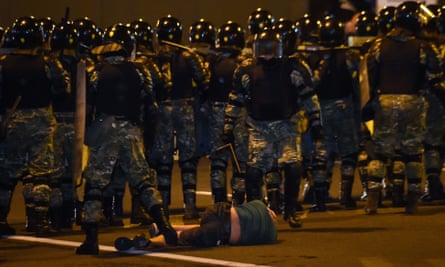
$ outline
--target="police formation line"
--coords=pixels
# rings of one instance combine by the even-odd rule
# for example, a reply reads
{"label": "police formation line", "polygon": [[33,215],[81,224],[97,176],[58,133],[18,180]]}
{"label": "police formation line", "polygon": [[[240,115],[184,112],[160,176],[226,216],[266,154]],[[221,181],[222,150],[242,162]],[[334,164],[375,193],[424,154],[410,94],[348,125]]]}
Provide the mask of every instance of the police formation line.
{"label": "police formation line", "polygon": [[[98,227],[105,225],[123,225],[123,200],[126,182],[130,185],[132,203],[131,222],[154,226],[167,245],[201,245],[266,243],[276,241],[275,214],[282,215],[292,229],[301,227],[300,183],[304,182],[303,199],[312,202],[311,211],[326,212],[335,160],[339,159],[341,182],[340,204],[346,209],[357,208],[351,193],[357,169],[363,190],[360,199],[366,201],[365,214],[376,215],[382,196],[391,196],[393,206],[404,207],[407,214],[417,213],[419,201],[435,201],[445,199],[440,178],[443,160],[445,82],[443,74],[441,39],[445,33],[445,8],[408,1],[396,7],[384,7],[377,16],[366,10],[357,15],[354,33],[345,33],[344,24],[332,15],[317,19],[306,15],[296,21],[282,18],[277,21],[268,10],[257,9],[248,18],[247,32],[237,22],[229,21],[217,28],[209,21],[201,19],[190,26],[188,46],[181,45],[183,30],[180,20],[170,15],[158,19],[155,28],[141,18],[128,24],[118,23],[103,30],[87,17],[71,21],[67,15],[62,23],[56,24],[49,18],[21,17],[2,32],[0,67],[1,154],[0,177],[0,234],[15,234],[15,230],[7,222],[13,192],[17,182],[22,181],[26,210],[26,230],[39,237],[52,236],[76,223],[81,225],[87,238],[76,250],[76,254],[98,254]],[[179,235],[169,222],[173,164],[176,153],[180,169],[184,206],[184,220],[200,219],[196,205],[197,165],[201,156],[210,155],[210,185],[214,206],[206,211],[198,227]],[[82,168],[76,153],[84,144],[88,146],[86,166]],[[245,227],[260,219],[270,226],[252,232]],[[78,196],[76,188],[84,185],[84,196]],[[79,184],[72,173],[81,173]],[[231,161],[233,173],[226,173]]]}

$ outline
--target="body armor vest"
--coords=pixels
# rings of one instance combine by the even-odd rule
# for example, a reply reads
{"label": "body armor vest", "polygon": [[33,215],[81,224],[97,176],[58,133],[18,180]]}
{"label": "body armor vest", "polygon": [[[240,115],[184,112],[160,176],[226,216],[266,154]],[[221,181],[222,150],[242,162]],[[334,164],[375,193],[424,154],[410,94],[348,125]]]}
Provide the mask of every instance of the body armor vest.
{"label": "body armor vest", "polygon": [[348,96],[352,93],[353,89],[353,81],[348,67],[346,61],[346,56],[344,52],[338,52],[334,51],[331,57],[328,68],[325,75],[321,79],[319,86],[317,86],[316,91],[319,99],[334,99],[343,98]]}
{"label": "body armor vest", "polygon": [[2,66],[3,70],[2,70],[4,79],[2,92],[5,106],[10,108],[18,95],[22,95],[22,99],[17,109],[41,108],[49,106],[51,102],[51,84],[45,70],[46,64],[42,56],[28,55],[8,55],[4,61]]}
{"label": "body armor vest", "polygon": [[292,86],[290,78],[292,64],[288,64],[284,61],[274,59],[270,62],[267,62],[263,64],[254,64],[252,68],[248,71],[251,81],[250,88],[248,89],[247,106],[247,110],[250,116],[257,120],[280,120],[289,118],[297,109],[297,105],[298,93],[296,88]]}
{"label": "body armor vest", "polygon": [[422,82],[425,70],[420,63],[420,42],[417,40],[409,40],[405,42],[398,42],[386,38],[382,40],[379,67],[377,89],[379,89],[381,94],[415,94],[422,88]]}
{"label": "body armor vest", "polygon": [[177,52],[172,58],[170,64],[170,68],[172,80],[173,88],[172,86],[171,97],[173,100],[178,99],[190,98],[195,95],[192,80],[193,82],[193,78],[192,68],[189,67],[187,60],[187,58],[183,56],[181,52]]}
{"label": "body armor vest", "polygon": [[105,113],[110,115],[123,116],[127,119],[133,122],[139,122],[141,102],[141,79],[136,70],[136,68],[131,62],[126,62],[119,64],[103,64],[100,70],[99,78],[97,87],[96,102],[96,113]]}
{"label": "body armor vest", "polygon": [[211,77],[209,95],[209,100],[212,101],[227,102],[229,93],[232,87],[233,75],[234,71],[237,66],[237,57],[223,57],[217,58],[213,65],[212,73]]}

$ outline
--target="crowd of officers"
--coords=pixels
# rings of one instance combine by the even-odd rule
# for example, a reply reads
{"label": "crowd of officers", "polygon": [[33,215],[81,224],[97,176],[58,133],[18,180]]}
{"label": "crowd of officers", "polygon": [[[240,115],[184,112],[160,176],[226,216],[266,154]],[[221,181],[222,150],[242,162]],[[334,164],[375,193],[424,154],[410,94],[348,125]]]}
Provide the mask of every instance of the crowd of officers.
{"label": "crowd of officers", "polygon": [[[199,218],[196,202],[197,166],[201,157],[210,157],[210,186],[214,203],[230,201],[234,206],[260,198],[294,228],[301,227],[299,195],[301,182],[305,183],[302,198],[312,201],[311,211],[326,212],[335,161],[340,161],[340,204],[347,209],[357,208],[351,193],[357,168],[363,190],[360,200],[366,200],[365,214],[376,214],[383,197],[391,197],[393,206],[404,207],[408,214],[416,213],[419,200],[434,201],[445,199],[441,177],[445,131],[445,83],[440,49],[445,31],[445,7],[425,6],[408,0],[396,7],[385,7],[376,15],[364,10],[355,17],[355,32],[345,32],[344,24],[332,15],[316,19],[307,14],[296,21],[283,18],[277,20],[266,10],[258,8],[248,18],[247,32],[240,24],[229,20],[218,28],[204,18],[190,25],[187,46],[181,45],[183,30],[180,20],[170,15],[158,19],[155,28],[141,18],[128,24],[118,23],[102,30],[88,17],[56,23],[49,18],[21,17],[1,32],[0,81],[1,138],[0,145],[0,234],[15,234],[15,229],[6,223],[16,182],[22,181],[26,210],[26,230],[39,237],[50,236],[77,223],[82,225],[86,238],[76,254],[98,254],[98,225],[123,225],[123,200],[126,183],[130,185],[132,202],[131,223],[154,224],[170,245],[176,244],[177,236],[169,221],[169,207],[171,200],[172,171],[176,154],[180,169],[184,206],[184,220]],[[78,202],[73,174],[73,150],[77,145],[75,136],[80,126],[74,123],[78,115],[86,117],[85,143],[88,147],[87,165],[83,170],[84,190],[83,202]],[[76,97],[84,81],[86,92],[85,106]],[[234,173],[226,174],[230,163]]]}

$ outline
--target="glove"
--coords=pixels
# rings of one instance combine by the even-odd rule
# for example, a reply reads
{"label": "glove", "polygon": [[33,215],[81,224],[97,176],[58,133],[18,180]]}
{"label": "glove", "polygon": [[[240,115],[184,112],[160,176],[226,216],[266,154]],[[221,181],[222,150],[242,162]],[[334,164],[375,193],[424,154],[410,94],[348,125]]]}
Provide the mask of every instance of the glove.
{"label": "glove", "polygon": [[313,142],[321,142],[323,139],[322,126],[318,125],[311,127],[311,137]]}

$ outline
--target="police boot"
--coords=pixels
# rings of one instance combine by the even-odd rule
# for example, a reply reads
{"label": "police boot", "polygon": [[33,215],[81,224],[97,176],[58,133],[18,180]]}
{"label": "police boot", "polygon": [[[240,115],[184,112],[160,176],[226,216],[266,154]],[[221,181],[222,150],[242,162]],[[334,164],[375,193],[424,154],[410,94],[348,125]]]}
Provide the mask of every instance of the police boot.
{"label": "police boot", "polygon": [[150,225],[153,223],[153,219],[146,213],[142,207],[141,202],[139,196],[132,196],[132,203],[131,210],[130,223],[133,224]]}
{"label": "police boot", "polygon": [[327,182],[315,182],[312,188],[313,196],[314,203],[310,210],[316,212],[323,212],[327,210],[327,207],[326,207],[328,192],[327,193],[328,187]]}
{"label": "police boot", "polygon": [[245,200],[245,195],[246,195],[245,191],[235,190],[233,190],[232,193],[232,205],[235,206],[243,204]]}
{"label": "police boot", "polygon": [[184,212],[183,219],[185,220],[189,220],[198,219],[199,217],[198,211],[196,207],[196,193],[194,192],[186,192],[188,193],[184,193],[183,198],[184,196]]}
{"label": "police boot", "polygon": [[115,194],[113,198],[113,214],[111,222],[112,227],[113,226],[122,226],[124,225],[123,220],[123,195],[119,195]]}
{"label": "police boot", "polygon": [[421,192],[420,185],[420,184],[415,183],[411,183],[409,184],[408,185],[408,190],[407,195],[405,212],[408,214],[413,214],[417,213],[418,209],[418,205],[420,193]]}
{"label": "police boot", "polygon": [[421,200],[425,202],[429,202],[442,199],[444,197],[443,186],[441,182],[439,177],[435,175],[431,175],[427,177],[427,182],[424,195],[422,195]]}
{"label": "police boot", "polygon": [[62,213],[60,223],[60,227],[63,229],[71,229],[74,219],[74,201],[72,200],[68,201],[64,201],[62,205]]}
{"label": "police boot", "polygon": [[222,202],[227,202],[227,192],[225,187],[221,188],[212,188],[213,202],[213,203]]}
{"label": "police boot", "polygon": [[406,204],[404,198],[404,180],[400,179],[394,179],[392,187],[392,206],[395,207],[404,207]]}
{"label": "police boot", "polygon": [[300,185],[301,174],[300,170],[300,166],[296,164],[288,164],[283,166],[284,174],[284,200],[285,204],[284,213],[284,218],[288,223],[290,227],[295,228],[299,228],[302,224],[299,216],[297,213],[297,202]]}
{"label": "police boot", "polygon": [[36,231],[35,233],[36,237],[48,237],[57,235],[58,232],[54,229],[51,226],[48,219],[48,209],[45,207],[40,207],[36,206],[35,210],[36,218]]}
{"label": "police boot", "polygon": [[362,185],[362,192],[360,196],[360,200],[363,201],[367,200],[367,182],[363,182],[361,183]]}
{"label": "police boot", "polygon": [[246,173],[246,180],[245,184],[246,188],[246,196],[247,202],[249,202],[253,200],[263,200],[263,193],[262,189],[263,179],[263,173],[260,169],[251,167],[248,167]]}
{"label": "police boot", "polygon": [[176,232],[171,225],[161,205],[154,205],[148,212],[155,222],[156,225],[159,230],[160,234],[162,234],[163,235],[165,240],[168,245],[177,245],[178,237]]}
{"label": "police boot", "polygon": [[63,213],[62,207],[50,207],[49,210],[49,222],[51,227],[59,231],[62,227]]}
{"label": "police boot", "polygon": [[15,235],[16,233],[15,229],[8,224],[7,221],[7,217],[10,209],[6,206],[0,206],[0,235]]}
{"label": "police boot", "polygon": [[281,197],[281,193],[279,189],[278,188],[274,188],[272,189],[268,189],[267,192],[268,207],[272,210],[277,214],[281,214],[282,212]]}
{"label": "police boot", "polygon": [[37,223],[35,211],[35,206],[33,205],[25,205],[25,211],[26,215],[25,222],[25,231],[28,232],[36,232],[37,227]]}
{"label": "police boot", "polygon": [[125,237],[120,237],[115,240],[114,244],[115,248],[119,251],[124,251],[132,249],[143,249],[148,247],[151,243],[152,242],[148,239],[147,239],[144,233],[141,233],[137,235],[132,239]]}
{"label": "police boot", "polygon": [[367,203],[365,209],[365,213],[369,215],[373,215],[377,213],[377,209],[379,205],[379,201],[381,192],[381,186],[380,182],[368,181],[368,192]]}
{"label": "police boot", "polygon": [[161,190],[159,191],[162,199],[162,205],[164,212],[165,215],[168,219],[169,217],[169,206],[171,202],[171,195],[170,190]]}
{"label": "police boot", "polygon": [[86,235],[86,238],[82,244],[75,250],[76,254],[91,255],[95,255],[99,254],[98,235],[98,223],[84,223],[83,225],[83,229]]}
{"label": "police boot", "polygon": [[344,206],[346,210],[347,209],[356,209],[356,203],[354,199],[352,198],[352,194],[353,180],[351,179],[342,179],[341,183],[341,187],[340,198],[341,199],[340,204]]}

